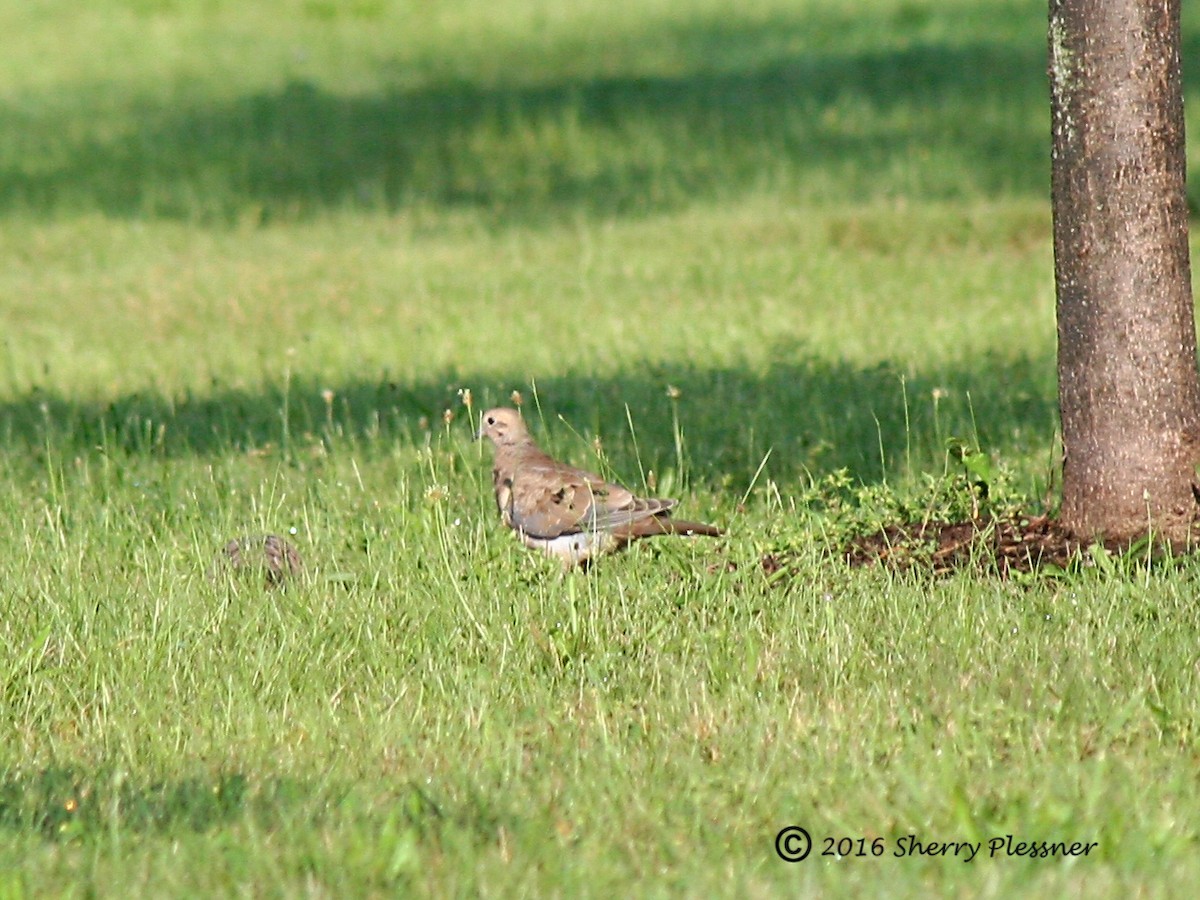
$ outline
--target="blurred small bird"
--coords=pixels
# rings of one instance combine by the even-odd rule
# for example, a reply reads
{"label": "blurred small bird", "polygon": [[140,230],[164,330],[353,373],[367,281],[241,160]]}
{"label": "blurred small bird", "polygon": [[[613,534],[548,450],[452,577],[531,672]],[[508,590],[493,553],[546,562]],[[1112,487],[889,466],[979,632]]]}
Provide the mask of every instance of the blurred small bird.
{"label": "blurred small bird", "polygon": [[227,542],[207,572],[210,580],[218,580],[222,572],[241,576],[250,573],[263,578],[266,587],[276,587],[281,585],[289,578],[299,574],[302,569],[302,563],[299,555],[292,545],[276,534],[263,534],[238,538]]}
{"label": "blurred small bird", "polygon": [[671,519],[671,512],[678,500],[638,498],[626,488],[551,458],[534,443],[517,409],[499,408],[484,412],[476,438],[489,438],[495,449],[493,476],[496,501],[504,524],[516,531],[523,544],[560,560],[566,569],[587,562],[594,557],[622,549],[636,539],[668,534],[722,536],[722,530],[709,524]]}

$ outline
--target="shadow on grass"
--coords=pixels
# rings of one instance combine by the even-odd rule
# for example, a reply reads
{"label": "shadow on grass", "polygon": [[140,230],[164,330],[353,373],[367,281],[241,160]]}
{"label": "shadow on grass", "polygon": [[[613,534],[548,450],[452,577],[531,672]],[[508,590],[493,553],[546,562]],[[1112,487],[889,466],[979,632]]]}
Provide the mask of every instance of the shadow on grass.
{"label": "shadow on grass", "polygon": [[[852,200],[881,193],[949,197],[1000,192],[1046,193],[1048,181],[1048,111],[1041,21],[1020,44],[996,39],[1013,5],[984,3],[969,16],[976,40],[952,46],[913,39],[895,49],[806,53],[789,52],[815,25],[827,31],[838,25],[813,12],[759,26],[737,22],[684,26],[640,37],[650,53],[683,60],[680,74],[585,76],[542,84],[521,82],[520,55],[515,51],[512,83],[445,82],[366,95],[340,96],[306,80],[224,104],[194,101],[180,108],[129,99],[123,116],[77,122],[68,131],[57,116],[0,109],[0,132],[23,134],[21,157],[0,168],[0,210],[98,209],[110,215],[175,217],[211,221],[302,217],[327,208],[360,207],[393,210],[414,206],[476,209],[509,219],[537,219],[569,213],[625,214],[672,207],[701,197],[722,198],[757,186]],[[895,28],[920,34],[919,10],[899,17]],[[78,107],[86,109],[89,89],[80,85]],[[624,44],[618,59],[638,57]]]}
{"label": "shadow on grass", "polygon": [[402,785],[383,803],[356,798],[351,789],[292,778],[253,779],[243,774],[229,773],[149,781],[112,770],[87,771],[68,767],[53,767],[0,779],[0,832],[32,832],[54,841],[109,837],[117,830],[167,836],[208,831],[247,819],[269,828],[300,822],[305,826],[333,817],[387,820],[379,823],[411,830],[420,837],[446,827],[455,827],[491,836],[499,819],[475,802],[454,813],[446,809],[418,784]]}
{"label": "shadow on grass", "polygon": [[214,385],[208,394],[171,397],[137,393],[101,403],[81,401],[37,390],[0,405],[0,442],[16,454],[36,459],[48,452],[65,457],[101,452],[171,458],[265,451],[303,460],[315,444],[367,454],[390,452],[397,444],[418,445],[442,429],[445,409],[457,413],[450,430],[465,443],[471,431],[456,389],[471,387],[477,412],[487,405],[508,405],[511,390],[523,390],[526,410],[547,448],[587,465],[586,443],[598,434],[616,471],[628,480],[642,467],[660,472],[677,468],[675,422],[683,434],[685,464],[692,479],[744,489],[770,450],[769,476],[781,481],[843,468],[868,484],[904,470],[937,467],[944,459],[946,441],[954,436],[1002,453],[1051,452],[1057,422],[1053,360],[981,358],[968,365],[906,375],[888,365],[866,367],[802,357],[778,360],[760,370],[672,364],[636,367],[616,375],[597,377],[571,373],[538,379],[536,405],[528,383],[518,378],[442,372],[419,384],[365,379],[334,385],[303,378],[254,390]]}
{"label": "shadow on grass", "polygon": [[67,839],[91,832],[107,833],[115,823],[122,829],[149,832],[203,831],[231,821],[245,814],[248,780],[237,774],[139,785],[117,777],[116,772],[90,775],[68,768],[47,768],[25,776],[8,777],[0,782],[0,830],[38,832],[50,839]]}
{"label": "shadow on grass", "polygon": [[[593,52],[588,59],[662,59],[672,75],[639,73],[581,75],[539,82],[524,70],[535,48],[498,43],[494,54],[511,62],[501,80],[432,74],[417,88],[385,87],[376,93],[344,95],[304,79],[228,102],[110,98],[102,85],[68,87],[69,122],[64,122],[61,94],[42,111],[36,100],[0,108],[0,133],[20,136],[0,158],[0,211],[98,210],[110,215],[229,222],[303,218],[327,209],[471,209],[501,220],[539,221],[574,214],[635,214],[670,208],[702,198],[723,199],[751,189],[786,190],[799,197],[851,201],[884,194],[953,199],[992,194],[1048,195],[1049,119],[1044,8],[984,0],[954,12],[958,42],[939,43],[921,37],[933,13],[914,4],[878,15],[891,47],[866,34],[857,39],[862,48],[798,52],[788,47],[812,46],[812,35],[858,34],[869,27],[852,14],[811,10],[766,21],[704,21],[657,27],[638,37],[595,35],[593,40],[614,42],[610,53]],[[1200,70],[1200,34],[1188,26],[1183,37],[1184,71]],[[474,70],[470,53],[438,64],[445,73]],[[414,75],[398,63],[380,82],[399,85]]]}

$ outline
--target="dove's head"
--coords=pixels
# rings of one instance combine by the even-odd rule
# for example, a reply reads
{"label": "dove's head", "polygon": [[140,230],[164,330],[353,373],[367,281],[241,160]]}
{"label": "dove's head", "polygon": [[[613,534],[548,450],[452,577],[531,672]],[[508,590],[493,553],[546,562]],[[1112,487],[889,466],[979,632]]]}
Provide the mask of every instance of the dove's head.
{"label": "dove's head", "polygon": [[490,439],[496,447],[511,446],[529,441],[530,437],[519,412],[510,408],[495,408],[482,413],[480,428],[476,437]]}

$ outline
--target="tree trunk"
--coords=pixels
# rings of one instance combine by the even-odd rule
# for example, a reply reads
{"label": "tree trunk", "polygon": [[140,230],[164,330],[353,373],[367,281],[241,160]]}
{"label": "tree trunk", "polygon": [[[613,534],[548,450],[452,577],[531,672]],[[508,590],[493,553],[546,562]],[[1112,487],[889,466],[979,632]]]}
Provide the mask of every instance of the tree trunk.
{"label": "tree trunk", "polygon": [[1188,245],[1184,127],[1180,62],[1180,0],[1050,0],[1049,38],[1052,109],[1052,191],[1058,326],[1058,379],[1064,453],[1061,523],[1078,537],[1128,541],[1149,532],[1176,545],[1188,542],[1197,509],[1193,485],[1200,456],[1200,392]]}

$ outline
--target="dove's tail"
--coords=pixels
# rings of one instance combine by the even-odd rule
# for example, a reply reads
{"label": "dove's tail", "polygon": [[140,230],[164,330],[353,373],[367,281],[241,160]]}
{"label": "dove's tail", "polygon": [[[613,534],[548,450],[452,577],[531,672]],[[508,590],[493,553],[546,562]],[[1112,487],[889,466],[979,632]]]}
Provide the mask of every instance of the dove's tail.
{"label": "dove's tail", "polygon": [[724,534],[723,530],[715,526],[699,522],[676,520],[666,515],[658,515],[636,522],[628,537],[649,537],[661,535],[695,535],[713,537],[719,537]]}
{"label": "dove's tail", "polygon": [[725,534],[723,530],[713,525],[697,522],[667,519],[664,523],[669,526],[670,533],[685,535],[696,535],[712,537],[719,537]]}

